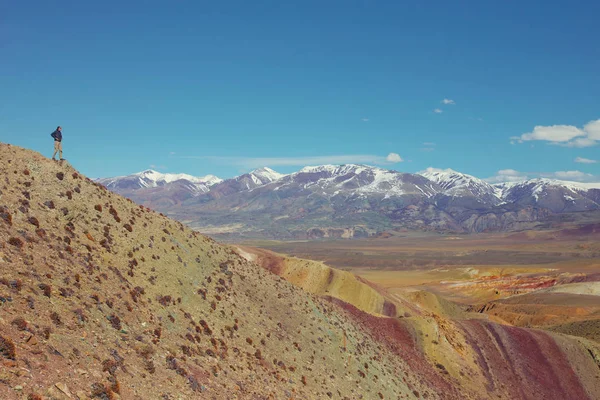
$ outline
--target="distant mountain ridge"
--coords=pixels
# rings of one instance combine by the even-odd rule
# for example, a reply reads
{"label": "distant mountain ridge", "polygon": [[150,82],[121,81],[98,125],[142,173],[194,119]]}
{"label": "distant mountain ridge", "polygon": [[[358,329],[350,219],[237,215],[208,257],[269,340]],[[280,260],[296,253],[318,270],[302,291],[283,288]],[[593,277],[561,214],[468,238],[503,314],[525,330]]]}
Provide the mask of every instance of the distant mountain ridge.
{"label": "distant mountain ridge", "polygon": [[222,180],[211,175],[199,178],[183,174],[161,174],[150,171],[123,177],[98,180],[110,189],[125,195],[142,204],[155,208],[191,225],[197,229],[217,233],[226,233],[235,225],[235,231],[245,234],[279,238],[289,237],[302,238],[368,236],[387,229],[434,230],[468,232],[516,230],[534,226],[553,214],[596,210],[600,209],[600,184],[590,184],[544,179],[534,179],[518,182],[491,184],[479,178],[452,170],[429,169],[416,174],[406,173],[365,165],[348,164],[309,166],[289,175],[281,174],[269,168],[261,168],[234,178]]}
{"label": "distant mountain ridge", "polygon": [[177,181],[186,181],[199,187],[204,187],[208,188],[213,185],[221,182],[223,180],[213,175],[207,175],[203,177],[198,177],[187,174],[177,174],[161,173],[150,169],[135,174],[110,178],[99,179],[98,182],[110,189],[129,189],[133,190],[145,188],[150,188],[164,186]]}

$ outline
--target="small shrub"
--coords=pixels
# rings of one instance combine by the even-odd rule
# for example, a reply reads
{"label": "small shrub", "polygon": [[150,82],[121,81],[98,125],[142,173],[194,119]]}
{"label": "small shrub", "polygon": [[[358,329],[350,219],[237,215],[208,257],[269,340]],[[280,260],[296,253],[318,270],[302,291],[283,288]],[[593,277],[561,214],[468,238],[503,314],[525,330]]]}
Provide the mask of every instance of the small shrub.
{"label": "small shrub", "polygon": [[16,360],[16,348],[12,340],[9,338],[2,336],[0,336],[0,355],[5,358],[12,360]]}
{"label": "small shrub", "polygon": [[102,212],[102,205],[98,204],[94,206],[95,210],[99,212]]}
{"label": "small shrub", "polygon": [[62,181],[64,178],[64,173],[60,172],[59,171],[56,175],[57,178]]}
{"label": "small shrub", "polygon": [[35,217],[32,216],[28,218],[28,222],[33,225],[37,228],[39,228],[40,224],[39,225],[39,220]]}
{"label": "small shrub", "polygon": [[1,219],[10,226],[12,226],[12,216],[8,211],[8,210],[0,208],[0,219]]}
{"label": "small shrub", "polygon": [[28,329],[28,323],[21,317],[17,317],[10,323],[15,326],[18,330],[23,331]]}
{"label": "small shrub", "polygon": [[87,316],[86,316],[84,311],[80,308],[74,310],[73,311],[77,317],[79,322],[82,323],[87,321]]}
{"label": "small shrub", "polygon": [[132,230],[133,230],[131,225],[129,224],[124,224],[124,227],[127,231],[132,232]]}
{"label": "small shrub", "polygon": [[117,316],[113,314],[114,315],[109,316],[108,319],[110,322],[112,327],[117,330],[121,330],[122,329],[121,322],[120,318]]}
{"label": "small shrub", "polygon": [[38,286],[43,292],[44,296],[49,297],[50,299],[52,291],[52,287],[50,285],[46,284],[39,284]]}
{"label": "small shrub", "polygon": [[52,334],[52,329],[49,327],[44,327],[42,331],[42,336],[43,336],[45,340],[49,340],[50,336],[51,332]]}
{"label": "small shrub", "polygon": [[63,323],[62,322],[60,318],[60,317],[57,312],[53,312],[50,314],[50,318],[56,326],[62,326]]}
{"label": "small shrub", "polygon": [[12,237],[10,239],[9,237],[8,243],[20,249],[22,249],[24,245],[24,243],[20,238]]}
{"label": "small shrub", "polygon": [[95,383],[93,384],[92,385],[92,398],[97,398],[103,400],[113,400],[115,399],[115,395],[113,391],[108,387],[100,383]]}

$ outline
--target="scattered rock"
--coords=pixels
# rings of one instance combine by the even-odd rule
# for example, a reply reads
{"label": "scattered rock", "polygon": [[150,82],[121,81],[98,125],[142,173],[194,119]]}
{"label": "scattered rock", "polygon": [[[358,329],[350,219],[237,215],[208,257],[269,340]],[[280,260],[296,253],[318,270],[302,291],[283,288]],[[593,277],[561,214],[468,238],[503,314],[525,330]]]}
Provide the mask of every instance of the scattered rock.
{"label": "scattered rock", "polygon": [[72,398],[72,396],[67,385],[63,383],[60,382],[55,384],[55,386],[62,392],[70,398]]}

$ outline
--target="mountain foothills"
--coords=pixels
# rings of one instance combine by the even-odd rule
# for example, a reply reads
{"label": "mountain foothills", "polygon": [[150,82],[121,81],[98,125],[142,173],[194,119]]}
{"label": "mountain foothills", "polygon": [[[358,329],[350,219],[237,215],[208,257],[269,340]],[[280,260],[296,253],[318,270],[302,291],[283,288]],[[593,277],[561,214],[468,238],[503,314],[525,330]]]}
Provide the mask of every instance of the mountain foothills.
{"label": "mountain foothills", "polygon": [[[491,315],[465,311],[430,293],[414,290],[410,296],[389,293],[369,282],[317,262],[279,256],[268,251],[222,245],[165,216],[111,192],[66,164],[53,162],[37,153],[0,143],[0,399],[282,399],[594,399],[600,397],[600,348],[596,342],[580,337],[497,324]],[[300,188],[309,196],[314,182],[334,200],[341,185],[353,186],[358,206],[361,193],[376,193],[382,184],[401,197],[423,191],[426,196],[435,196],[439,185],[423,177],[352,166],[333,168],[309,168],[298,174],[276,179],[277,185],[257,197],[278,196],[279,201]],[[260,184],[250,176],[242,184],[254,182],[259,193],[274,183]],[[399,201],[380,194],[379,203]]]}
{"label": "mountain foothills", "polygon": [[[221,180],[212,176],[190,179],[180,175],[162,174],[150,171],[119,178],[102,179],[98,181],[109,189],[126,196],[141,204],[158,209],[200,231],[218,235],[284,238],[359,237],[389,230],[417,230],[455,232],[511,231],[541,226],[570,213],[600,210],[600,184],[587,184],[546,179],[537,179],[493,185],[475,177],[450,170],[439,171],[431,169],[419,174],[410,174],[361,165],[324,166],[306,167],[295,173],[283,175],[265,167],[229,180]],[[597,219],[600,214],[592,213],[592,219]]]}

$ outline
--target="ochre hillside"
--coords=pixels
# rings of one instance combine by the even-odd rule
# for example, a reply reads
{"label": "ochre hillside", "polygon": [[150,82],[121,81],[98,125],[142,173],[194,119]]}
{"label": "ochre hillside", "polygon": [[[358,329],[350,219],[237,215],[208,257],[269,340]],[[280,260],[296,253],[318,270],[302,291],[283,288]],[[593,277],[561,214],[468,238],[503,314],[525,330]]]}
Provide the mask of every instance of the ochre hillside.
{"label": "ochre hillside", "polygon": [[[598,345],[584,339],[494,324],[468,315],[453,320],[417,304],[405,312],[388,313],[360,309],[344,301],[345,289],[324,297],[309,293],[253,262],[172,220],[110,192],[86,178],[67,164],[55,163],[34,152],[1,143],[0,148],[0,399],[377,399],[423,398],[431,399],[498,398],[592,399],[600,397]],[[337,278],[352,279],[335,271],[331,288],[337,288]]]}

